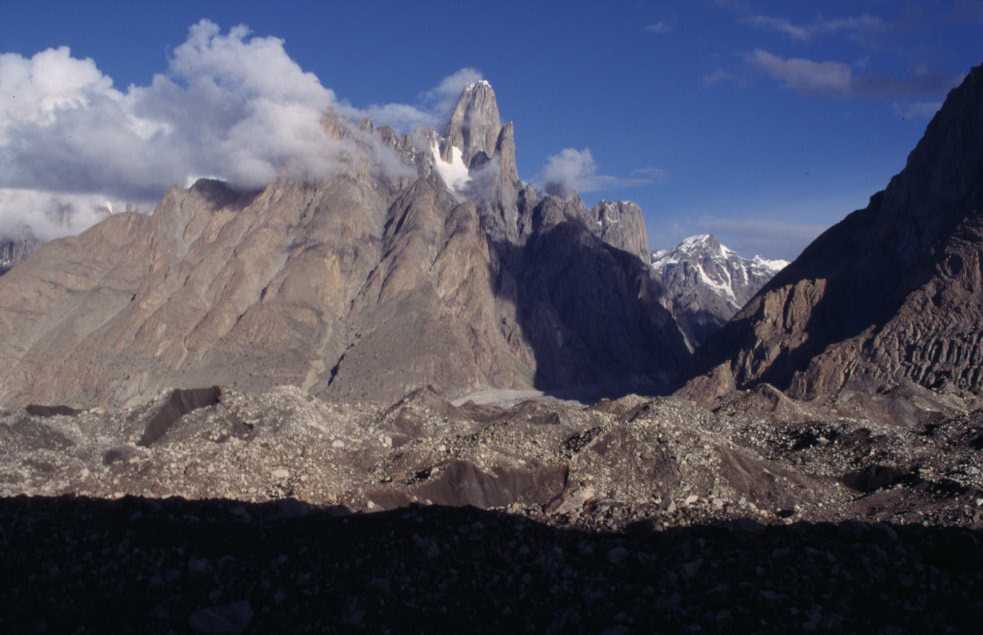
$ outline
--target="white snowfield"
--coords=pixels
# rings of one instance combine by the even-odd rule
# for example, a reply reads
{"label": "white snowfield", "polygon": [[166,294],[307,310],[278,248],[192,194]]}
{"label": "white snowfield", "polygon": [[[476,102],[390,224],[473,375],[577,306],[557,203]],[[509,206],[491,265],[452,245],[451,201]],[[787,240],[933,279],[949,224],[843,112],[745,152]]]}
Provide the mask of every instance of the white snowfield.
{"label": "white snowfield", "polygon": [[435,168],[444,182],[452,192],[462,193],[471,180],[469,169],[463,160],[462,150],[455,146],[451,146],[451,161],[447,162],[442,159],[438,142],[434,140],[431,147]]}

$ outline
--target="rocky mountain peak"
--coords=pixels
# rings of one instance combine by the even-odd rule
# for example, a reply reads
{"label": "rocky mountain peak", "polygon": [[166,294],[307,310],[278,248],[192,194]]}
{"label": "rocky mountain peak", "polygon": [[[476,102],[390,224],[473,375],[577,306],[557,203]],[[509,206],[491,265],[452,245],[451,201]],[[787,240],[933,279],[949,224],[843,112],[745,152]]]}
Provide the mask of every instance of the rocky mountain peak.
{"label": "rocky mountain peak", "polygon": [[[445,133],[446,142],[442,150],[443,159],[449,162],[453,159],[452,148],[456,147],[460,149],[464,163],[470,168],[477,167],[476,158],[480,163],[496,155],[503,129],[500,112],[494,90],[488,81],[483,80],[469,84],[464,88],[450,117]],[[511,161],[514,165],[514,154]],[[479,159],[481,153],[485,156]]]}
{"label": "rocky mountain peak", "polygon": [[[152,215],[113,215],[80,236],[53,243],[0,281],[0,353],[16,368],[0,377],[2,403],[136,404],[164,388],[227,384],[253,391],[287,384],[333,400],[391,401],[415,387],[432,386],[443,395],[458,395],[485,388],[575,391],[580,394],[666,393],[679,385],[689,362],[685,344],[639,251],[645,246],[644,221],[639,207],[624,202],[587,209],[580,200],[544,196],[516,179],[513,126],[501,123],[494,92],[486,82],[465,88],[444,136],[427,128],[408,135],[325,117],[337,132],[359,149],[339,173],[313,182],[278,179],[259,192],[240,192],[213,178],[170,190]],[[373,168],[378,149],[393,150],[412,173],[396,178]]]}
{"label": "rocky mountain peak", "polygon": [[725,257],[730,250],[722,251],[723,246],[717,238],[711,234],[700,234],[685,238],[679,245],[679,249],[684,252],[691,253],[702,253],[706,255],[715,255],[719,254]]}
{"label": "rocky mountain peak", "polygon": [[649,250],[648,237],[643,212],[637,204],[629,201],[608,201],[604,200],[595,205],[588,213],[588,219],[592,232],[609,244],[639,256],[644,261],[648,260]]}
{"label": "rocky mountain peak", "polygon": [[654,252],[651,260],[654,273],[662,283],[670,299],[670,307],[692,348],[696,348],[711,334],[722,326],[776,274],[789,263],[783,260],[771,260],[757,255],[752,258],[744,258],[723,244],[712,234],[701,234],[688,237],[673,249]]}
{"label": "rocky mountain peak", "polygon": [[700,367],[713,372],[691,383],[691,389],[707,393],[706,379],[717,392],[767,382],[805,398],[829,397],[851,391],[889,390],[912,383],[934,390],[963,390],[978,394],[983,390],[983,302],[983,187],[983,65],[972,70],[960,86],[952,90],[899,174],[861,210],[856,211],[818,237],[792,264],[772,280],[706,347]]}

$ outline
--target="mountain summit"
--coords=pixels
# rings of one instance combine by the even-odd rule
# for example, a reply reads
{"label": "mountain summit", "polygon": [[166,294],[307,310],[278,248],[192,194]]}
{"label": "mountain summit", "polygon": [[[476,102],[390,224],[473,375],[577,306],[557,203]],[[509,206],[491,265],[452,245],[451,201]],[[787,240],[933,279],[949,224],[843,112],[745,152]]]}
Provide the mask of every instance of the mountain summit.
{"label": "mountain summit", "polygon": [[[978,395],[983,389],[983,66],[978,66],[950,93],[898,175],[861,210],[854,212],[816,239],[791,265],[782,271],[707,344],[702,367],[713,370],[713,391],[768,381],[798,397],[812,398],[852,389],[866,392],[909,384],[940,390],[964,390]],[[693,387],[694,392],[706,392],[707,386]]]}
{"label": "mountain summit", "polygon": [[465,87],[449,119],[445,133],[446,140],[442,154],[445,161],[452,161],[452,149],[456,147],[461,150],[463,163],[470,169],[478,168],[490,158],[498,156],[503,162],[503,171],[514,180],[518,178],[515,172],[515,162],[512,123],[502,124],[496,96],[491,84],[485,80],[481,80]]}
{"label": "mountain summit", "polygon": [[0,279],[0,354],[8,370],[0,378],[0,401],[7,403],[125,404],[141,402],[168,388],[223,384],[253,391],[289,384],[330,399],[392,402],[416,387],[429,386],[450,397],[498,387],[596,395],[670,391],[683,381],[689,355],[674,319],[662,305],[662,290],[638,254],[644,221],[638,206],[587,209],[578,197],[560,199],[540,192],[516,178],[512,125],[502,125],[491,85],[482,81],[464,89],[443,136],[432,129],[402,135],[367,123],[357,126],[328,113],[324,126],[352,149],[334,176],[313,182],[276,181],[259,191],[242,193],[219,181],[200,180],[189,188],[171,188],[151,216],[121,212],[79,236],[47,244]]}
{"label": "mountain summit", "polygon": [[666,290],[671,303],[671,309],[692,348],[696,348],[711,334],[720,328],[778,272],[788,265],[787,261],[766,259],[756,255],[750,259],[742,257],[722,244],[713,235],[703,234],[686,238],[672,250],[657,251],[652,254],[652,268]]}

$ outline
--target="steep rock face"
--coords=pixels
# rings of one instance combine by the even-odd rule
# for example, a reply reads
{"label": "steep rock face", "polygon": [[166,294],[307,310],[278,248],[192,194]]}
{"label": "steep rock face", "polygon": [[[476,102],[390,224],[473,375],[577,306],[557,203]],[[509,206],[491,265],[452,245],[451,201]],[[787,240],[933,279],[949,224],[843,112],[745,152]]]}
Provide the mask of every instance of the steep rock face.
{"label": "steep rock face", "polygon": [[11,269],[15,265],[24,260],[40,246],[40,241],[32,237],[20,237],[14,238],[0,239],[0,275],[2,275]]}
{"label": "steep rock face", "polygon": [[434,155],[435,168],[449,181],[453,180],[452,188],[476,202],[484,230],[495,240],[519,241],[522,232],[518,197],[523,185],[518,176],[517,170],[514,126],[512,122],[502,123],[496,95],[490,83],[484,80],[466,86],[447,124],[443,138],[436,142]]}
{"label": "steep rock face", "polygon": [[766,259],[759,256],[743,258],[722,244],[712,235],[704,234],[687,238],[672,250],[652,253],[652,267],[667,293],[671,310],[692,348],[698,347],[710,335],[721,327],[761,289],[777,272],[788,265],[787,261]]}
{"label": "steep rock face", "polygon": [[636,255],[646,262],[650,252],[648,235],[642,211],[636,204],[628,201],[602,201],[590,210],[588,219],[591,230],[600,238],[606,242],[625,251]]}
{"label": "steep rock face", "polygon": [[851,385],[869,389],[911,382],[933,388],[960,388],[978,394],[983,386],[983,136],[983,67],[977,67],[952,91],[908,159],[905,169],[862,210],[852,213],[813,242],[794,263],[774,278],[707,346],[702,359],[702,368],[717,370],[689,386],[694,394],[767,381],[806,398],[827,395]]}
{"label": "steep rock face", "polygon": [[[536,386],[546,388],[587,387],[586,396],[621,394],[626,392],[661,393],[671,389],[688,363],[688,352],[673,318],[661,304],[662,290],[645,264],[635,256],[598,240],[580,218],[565,216],[566,220],[546,224],[512,257],[518,261],[499,275],[499,294],[511,300],[517,310],[516,319],[532,349],[537,362]],[[558,214],[554,198],[549,198],[536,209],[542,215]],[[593,360],[589,367],[577,361],[586,358]],[[576,212],[566,208],[565,213],[573,216]]]}
{"label": "steep rock face", "polygon": [[[166,388],[229,385],[252,391],[287,384],[330,399],[391,401],[414,387],[429,385],[453,396],[485,387],[559,389],[588,387],[610,394],[638,387],[666,392],[681,379],[687,352],[673,320],[657,300],[660,293],[641,261],[604,243],[587,230],[588,214],[581,203],[543,195],[511,178],[479,183],[481,155],[494,135],[497,166],[515,164],[511,125],[470,137],[452,125],[472,155],[462,179],[455,180],[432,147],[457,147],[430,130],[406,137],[367,124],[358,127],[327,117],[326,129],[350,143],[354,152],[336,176],[315,183],[275,182],[259,192],[238,192],[217,181],[199,180],[191,189],[171,189],[151,216],[120,213],[78,237],[51,243],[0,280],[0,401],[7,403],[136,404]],[[491,89],[479,87],[462,94],[463,113],[497,113]],[[386,161],[401,163],[399,170],[386,169]]]}
{"label": "steep rock face", "polygon": [[495,155],[503,129],[495,92],[489,82],[481,80],[466,87],[450,117],[446,132],[446,145],[442,153],[445,160],[451,160],[452,148],[457,148],[461,151],[464,164],[471,168],[476,167],[475,160],[481,152],[487,159]]}

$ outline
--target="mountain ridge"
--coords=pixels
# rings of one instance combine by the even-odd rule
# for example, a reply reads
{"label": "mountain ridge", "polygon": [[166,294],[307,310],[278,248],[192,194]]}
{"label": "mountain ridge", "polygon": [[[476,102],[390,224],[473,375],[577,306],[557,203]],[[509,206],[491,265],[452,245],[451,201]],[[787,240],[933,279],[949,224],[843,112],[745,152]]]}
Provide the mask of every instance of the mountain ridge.
{"label": "mountain ridge", "polygon": [[713,333],[720,328],[734,315],[777,273],[790,263],[783,260],[770,260],[757,255],[751,258],[744,258],[725,246],[712,234],[700,234],[685,238],[674,249],[652,252],[651,259],[653,270],[667,293],[668,306],[679,324],[691,349],[696,349]]}
{"label": "mountain ridge", "polygon": [[[578,196],[566,200],[546,195],[514,178],[513,127],[491,119],[498,111],[490,85],[480,84],[464,92],[446,130],[467,147],[459,148],[431,129],[403,135],[367,123],[357,126],[327,115],[324,127],[354,149],[337,176],[317,182],[276,181],[257,192],[239,192],[218,181],[199,180],[190,188],[171,188],[151,216],[116,215],[74,238],[49,243],[0,281],[0,354],[10,369],[0,380],[0,400],[11,403],[132,404],[167,388],[222,384],[258,391],[289,383],[334,400],[392,400],[427,384],[451,396],[487,387],[555,390],[583,386],[601,394],[612,391],[668,392],[681,382],[689,355],[645,261],[621,249],[627,236],[600,228]],[[457,181],[440,172],[448,147],[465,165]],[[411,169],[380,169],[380,144]],[[621,209],[623,224],[645,223],[637,206]],[[478,122],[483,133],[469,137],[462,126]]]}
{"label": "mountain ridge", "polygon": [[719,395],[735,387],[747,387],[767,381],[800,398],[828,397],[846,391],[886,390],[910,384],[934,390],[952,390],[978,394],[983,387],[983,309],[980,302],[983,219],[983,66],[977,66],[951,91],[909,157],[903,170],[891,179],[886,189],[872,196],[868,207],[854,212],[815,239],[792,264],[776,276],[730,323],[709,341],[700,355],[699,368],[709,373],[691,382],[688,395]]}

